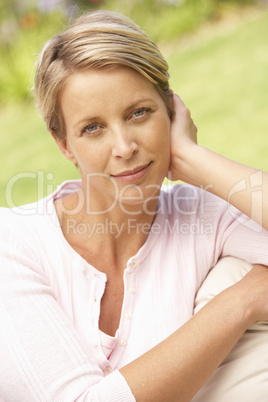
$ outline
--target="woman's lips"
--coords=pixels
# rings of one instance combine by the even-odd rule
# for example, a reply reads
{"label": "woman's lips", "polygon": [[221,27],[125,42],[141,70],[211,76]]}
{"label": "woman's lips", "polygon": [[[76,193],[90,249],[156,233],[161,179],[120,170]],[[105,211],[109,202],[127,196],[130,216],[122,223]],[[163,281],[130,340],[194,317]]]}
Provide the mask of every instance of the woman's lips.
{"label": "woman's lips", "polygon": [[143,178],[149,169],[151,164],[151,161],[150,163],[142,166],[140,166],[134,169],[122,172],[116,175],[113,175],[111,176],[120,181],[127,182],[131,182],[139,180]]}

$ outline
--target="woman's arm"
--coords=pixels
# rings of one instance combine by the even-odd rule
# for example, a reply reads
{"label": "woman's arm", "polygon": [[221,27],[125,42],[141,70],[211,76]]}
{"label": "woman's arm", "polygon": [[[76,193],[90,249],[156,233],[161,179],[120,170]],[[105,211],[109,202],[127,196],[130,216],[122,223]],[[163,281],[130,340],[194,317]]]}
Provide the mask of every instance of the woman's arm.
{"label": "woman's arm", "polygon": [[[29,401],[44,400],[63,401],[85,401],[134,402],[134,397],[139,401],[188,401],[204,383],[225,357],[247,327],[257,320],[266,320],[268,316],[268,269],[261,267],[256,267],[239,283],[218,296],[180,329],[153,349],[125,367],[106,376],[105,367],[100,367],[98,350],[80,334],[59,304],[46,274],[46,263],[42,264],[32,247],[28,233],[20,232],[10,219],[6,219],[5,230],[0,230],[0,319],[1,323],[0,340],[0,353],[2,357],[0,361],[0,395],[7,400],[19,400],[23,398]],[[1,220],[3,225],[5,213]]]}
{"label": "woman's arm", "polygon": [[268,316],[268,307],[267,303],[268,291],[268,268],[261,266],[255,266],[242,280],[217,296],[211,301],[183,326],[168,338],[141,357],[120,370],[127,381],[137,401],[155,402],[170,401],[189,401],[201,387],[220,364],[247,328],[257,320],[266,320]]}
{"label": "woman's arm", "polygon": [[171,152],[170,179],[175,180],[182,180],[186,182],[202,188],[218,196],[227,201],[249,217],[268,230],[268,205],[263,202],[268,198],[268,173],[243,165],[222,156],[210,150],[196,144],[196,128],[191,119],[189,111],[178,96],[174,94],[174,106],[176,114],[172,123],[171,138]]}

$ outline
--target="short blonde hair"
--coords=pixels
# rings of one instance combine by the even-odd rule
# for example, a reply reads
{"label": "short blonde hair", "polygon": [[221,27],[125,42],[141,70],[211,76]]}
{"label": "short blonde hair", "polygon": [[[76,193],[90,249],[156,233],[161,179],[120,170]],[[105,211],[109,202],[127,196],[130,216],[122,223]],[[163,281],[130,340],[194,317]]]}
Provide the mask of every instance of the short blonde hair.
{"label": "short blonde hair", "polygon": [[115,12],[101,10],[94,12],[88,13],[77,19],[70,28],[63,33],[52,37],[45,45],[40,55],[35,76],[34,90],[38,109],[43,117],[49,131],[53,132],[56,137],[64,139],[65,133],[64,123],[60,106],[60,94],[69,76],[74,73],[92,68],[110,68],[118,66],[125,66],[137,71],[153,83],[165,103],[170,116],[173,114],[172,99],[168,81],[169,77],[167,63],[157,47],[135,23],[125,16]]}

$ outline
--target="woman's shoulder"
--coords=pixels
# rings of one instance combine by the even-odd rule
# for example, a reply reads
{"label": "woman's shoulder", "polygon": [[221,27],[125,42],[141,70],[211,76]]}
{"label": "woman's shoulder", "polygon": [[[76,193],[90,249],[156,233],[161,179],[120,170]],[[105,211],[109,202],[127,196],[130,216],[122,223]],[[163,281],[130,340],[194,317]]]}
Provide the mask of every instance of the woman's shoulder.
{"label": "woman's shoulder", "polygon": [[1,223],[0,228],[0,232],[9,232],[9,231],[14,229],[15,225],[17,227],[19,227],[21,223],[22,225],[23,219],[22,207],[21,209],[14,208],[0,207],[0,221]]}
{"label": "woman's shoulder", "polygon": [[11,207],[13,208],[0,207],[0,211],[1,227],[10,227],[11,224],[25,229],[32,225],[39,224],[43,221],[49,220],[48,217],[54,219],[55,215],[54,201],[59,198],[77,190],[80,186],[80,180],[70,180],[62,183],[54,192],[39,200],[34,202],[23,205],[15,206]]}
{"label": "woman's shoulder", "polygon": [[170,210],[175,213],[190,215],[195,214],[199,212],[205,213],[206,212],[210,213],[214,211],[222,211],[228,209],[228,203],[217,196],[216,196],[211,193],[205,188],[195,187],[195,186],[183,183],[176,183],[174,184],[164,184],[161,189],[160,199],[161,205],[163,205]]}
{"label": "woman's shoulder", "polygon": [[13,241],[17,243],[34,244],[37,238],[44,234],[49,232],[52,227],[57,225],[53,203],[51,196],[47,196],[47,197],[31,203],[10,208],[0,207],[0,237],[5,243],[7,242]]}
{"label": "woman's shoulder", "polygon": [[30,244],[43,243],[44,241],[48,241],[58,235],[59,223],[56,211],[54,205],[55,200],[78,189],[80,185],[80,181],[76,180],[71,180],[62,183],[53,193],[35,202],[11,208],[0,207],[0,237],[5,241],[16,241],[21,243]]}
{"label": "woman's shoulder", "polygon": [[[11,208],[4,207],[0,207],[0,211],[1,227],[12,224],[21,226],[20,225],[24,223],[25,223],[26,219],[31,220],[35,219],[40,215],[42,202],[43,200]],[[45,208],[42,208],[42,212],[45,212]]]}
{"label": "woman's shoulder", "polygon": [[35,236],[36,229],[39,225],[40,220],[40,216],[37,212],[38,206],[38,202],[35,203],[13,208],[7,208],[1,207],[0,210],[0,237],[4,243],[10,242],[14,242],[14,246],[17,243],[25,243],[33,240]]}

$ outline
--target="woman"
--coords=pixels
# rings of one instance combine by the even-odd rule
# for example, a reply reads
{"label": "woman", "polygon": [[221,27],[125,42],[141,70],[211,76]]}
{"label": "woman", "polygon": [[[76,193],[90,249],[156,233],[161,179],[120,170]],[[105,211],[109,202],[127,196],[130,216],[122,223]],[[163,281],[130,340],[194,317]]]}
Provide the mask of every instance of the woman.
{"label": "woman", "polygon": [[[268,272],[265,266],[256,265],[241,281],[214,298],[192,318],[195,294],[208,272],[220,256],[231,255],[243,258],[254,264],[268,264],[267,232],[260,230],[260,226],[235,210],[230,211],[226,201],[229,189],[238,181],[256,171],[237,165],[195,144],[196,130],[182,101],[169,90],[167,66],[157,48],[134,23],[119,14],[102,11],[83,16],[66,32],[51,39],[42,52],[36,74],[35,87],[38,106],[50,131],[63,154],[80,169],[81,181],[64,182],[54,194],[34,204],[12,210],[1,210],[1,324],[1,395],[3,400],[102,401],[187,401],[192,398],[251,324],[268,318]],[[196,186],[176,186],[162,191],[161,186],[167,173],[173,179],[181,178]],[[243,211],[249,215],[250,196],[250,192],[230,200]],[[223,200],[198,188],[209,184],[208,190],[220,196]],[[223,167],[225,174],[214,170],[215,162]],[[264,227],[268,227],[265,216]]]}

